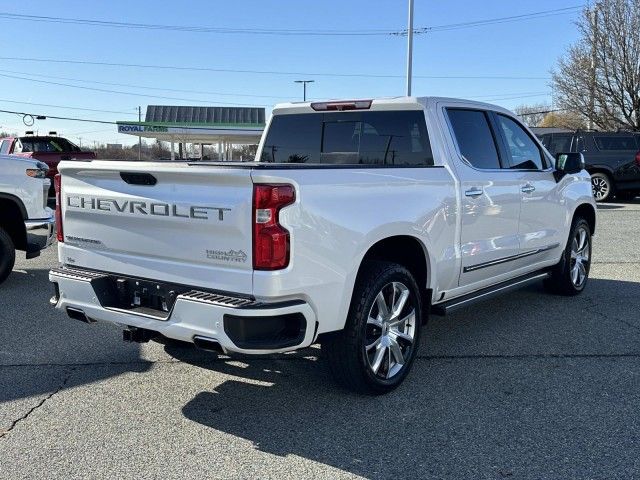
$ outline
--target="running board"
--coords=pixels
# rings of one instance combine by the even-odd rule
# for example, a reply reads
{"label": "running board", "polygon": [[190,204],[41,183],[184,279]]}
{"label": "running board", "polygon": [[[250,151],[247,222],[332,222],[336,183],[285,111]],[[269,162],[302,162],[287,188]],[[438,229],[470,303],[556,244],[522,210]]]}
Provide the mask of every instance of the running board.
{"label": "running board", "polygon": [[545,279],[550,276],[550,272],[546,271],[530,273],[529,274],[476,291],[432,306],[430,312],[436,315],[443,316],[462,308],[478,302],[486,300],[495,296],[501,295],[510,291],[522,288],[528,285]]}

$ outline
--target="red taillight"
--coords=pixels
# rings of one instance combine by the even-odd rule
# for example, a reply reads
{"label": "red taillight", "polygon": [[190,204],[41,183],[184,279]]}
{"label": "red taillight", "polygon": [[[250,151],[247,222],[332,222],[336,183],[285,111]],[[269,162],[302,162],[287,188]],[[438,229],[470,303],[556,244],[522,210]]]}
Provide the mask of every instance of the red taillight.
{"label": "red taillight", "polygon": [[56,174],[54,178],[54,183],[56,203],[55,217],[56,229],[57,238],[58,242],[64,242],[62,218],[61,190],[61,178],[60,174]]}
{"label": "red taillight", "polygon": [[640,168],[640,151],[638,151],[635,156],[635,162]]}
{"label": "red taillight", "polygon": [[312,109],[316,111],[334,111],[355,110],[370,109],[373,100],[350,100],[348,101],[324,102],[317,102],[311,103]]}
{"label": "red taillight", "polygon": [[254,185],[253,198],[253,266],[255,270],[274,270],[286,268],[289,263],[289,255],[290,239],[289,232],[279,224],[279,210],[295,201],[295,188],[291,185],[270,185],[260,184]]}

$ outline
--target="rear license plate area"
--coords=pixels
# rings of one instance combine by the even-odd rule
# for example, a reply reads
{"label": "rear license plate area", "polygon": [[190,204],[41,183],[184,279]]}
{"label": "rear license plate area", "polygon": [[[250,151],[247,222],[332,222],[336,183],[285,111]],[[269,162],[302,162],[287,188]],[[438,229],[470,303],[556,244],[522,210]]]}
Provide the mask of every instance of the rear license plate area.
{"label": "rear license plate area", "polygon": [[115,276],[107,276],[94,280],[92,283],[98,299],[103,307],[112,309],[127,310],[140,314],[144,314],[163,320],[168,318],[177,298],[180,294],[190,290],[189,287],[148,280]]}

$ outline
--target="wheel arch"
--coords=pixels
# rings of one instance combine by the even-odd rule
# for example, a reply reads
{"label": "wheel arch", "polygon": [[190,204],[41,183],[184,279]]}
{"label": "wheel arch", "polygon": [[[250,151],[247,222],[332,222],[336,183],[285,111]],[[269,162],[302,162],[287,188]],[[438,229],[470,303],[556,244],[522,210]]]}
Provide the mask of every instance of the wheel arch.
{"label": "wheel arch", "polygon": [[613,176],[614,172],[614,169],[608,165],[604,164],[587,164],[585,168],[590,174],[593,173],[605,173],[611,176]]}
{"label": "wheel arch", "polygon": [[26,250],[26,233],[24,221],[26,217],[26,210],[21,201],[12,195],[0,194],[0,210],[3,214],[0,220],[0,226],[5,230],[12,240],[16,249],[21,250]]}
{"label": "wheel arch", "polygon": [[8,202],[13,203],[14,205],[19,211],[23,219],[24,220],[28,218],[27,210],[22,200],[14,195],[0,192],[0,203],[4,200]]}
{"label": "wheel arch", "polygon": [[595,209],[591,204],[587,203],[583,203],[578,205],[573,214],[572,221],[577,217],[581,217],[585,219],[589,225],[591,231],[591,235],[595,233],[596,225],[596,213]]}
{"label": "wheel arch", "polygon": [[426,313],[431,303],[431,274],[429,253],[426,247],[422,241],[416,237],[409,235],[394,235],[379,240],[370,247],[362,258],[359,265],[356,277],[357,282],[365,263],[370,260],[376,260],[387,261],[399,264],[406,268],[411,272],[420,288],[421,292],[423,308]]}

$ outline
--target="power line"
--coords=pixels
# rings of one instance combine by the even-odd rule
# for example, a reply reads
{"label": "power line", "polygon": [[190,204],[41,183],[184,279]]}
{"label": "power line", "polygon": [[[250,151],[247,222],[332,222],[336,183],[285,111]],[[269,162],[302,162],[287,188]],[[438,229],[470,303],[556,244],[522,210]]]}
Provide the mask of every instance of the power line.
{"label": "power line", "polygon": [[470,97],[478,99],[483,98],[487,101],[493,102],[505,100],[515,100],[525,98],[529,98],[547,96],[551,94],[548,92],[541,92],[539,93],[534,93],[526,95],[510,96],[502,96],[480,97]]}
{"label": "power line", "polygon": [[92,19],[72,18],[18,14],[7,12],[0,12],[0,17],[5,19],[52,23],[84,25],[117,28],[173,31],[203,33],[232,34],[275,35],[283,35],[287,36],[296,35],[323,36],[355,36],[388,35],[390,30],[373,29],[367,30],[327,30],[297,29],[235,28],[177,25],[133,23],[127,22],[108,21]]}
{"label": "power line", "polygon": [[[414,34],[421,34],[462,29],[498,24],[514,22],[548,17],[573,13],[585,7],[584,4],[578,6],[568,7],[524,14],[473,21],[458,23],[424,27],[414,29]],[[406,35],[406,30],[392,33],[394,35]]]}
{"label": "power line", "polygon": [[[405,75],[379,74],[304,72],[284,71],[245,70],[239,69],[229,69],[206,67],[190,67],[174,65],[162,65],[104,62],[81,60],[66,60],[43,58],[33,58],[0,56],[0,60],[4,60],[28,62],[88,65],[151,69],[227,73],[257,74],[291,76],[347,77],[360,78],[405,78]],[[478,75],[472,76],[450,75],[413,75],[413,78],[434,79],[464,79],[479,80],[483,79],[490,80],[549,80],[551,77],[529,76],[499,75]]]}
{"label": "power line", "polygon": [[[215,27],[199,25],[182,25],[152,24],[114,21],[80,18],[73,18],[19,14],[8,12],[0,12],[1,19],[62,24],[84,25],[114,28],[171,31],[199,33],[286,36],[373,36],[406,35],[406,30],[399,31],[379,29],[351,30],[290,29],[244,28]],[[503,17],[443,25],[421,27],[414,29],[414,33],[419,34],[468,28],[503,23],[520,21],[572,13],[584,6],[576,6]]]}
{"label": "power line", "polygon": [[144,85],[137,85],[98,81],[74,78],[70,77],[39,74],[9,70],[0,70],[0,73],[4,73],[20,75],[26,75],[34,77],[57,79],[83,83],[112,86],[117,86],[131,88],[138,88],[147,90],[166,91],[184,93],[191,93],[211,95],[248,97],[255,98],[287,99],[290,97],[238,93],[207,91],[155,87]]}
{"label": "power line", "polygon": [[[174,97],[157,96],[97,88],[40,80],[17,76],[9,75],[0,73],[0,77],[5,77],[53,85],[90,90],[107,93],[112,93],[173,100],[190,101],[204,103],[215,103],[230,104],[225,102],[207,102],[203,100],[189,99]],[[502,100],[507,100],[540,96],[546,96],[549,92],[528,92],[525,94],[515,94],[506,96],[498,95],[473,96],[469,98],[493,100],[495,101]],[[78,107],[69,107],[57,105],[32,103],[0,99],[0,101],[5,101],[11,103],[26,104],[76,110],[92,111],[106,113],[120,113],[129,115],[133,115],[133,112],[128,112],[104,110],[93,109]],[[87,80],[81,80],[68,77],[56,77],[44,75],[36,75],[42,77],[55,78],[65,78],[71,81],[90,83],[104,84],[108,82],[95,82]],[[232,105],[245,105],[269,107],[272,105],[263,105],[247,104],[229,103]],[[141,86],[127,85],[133,88],[146,88],[145,86]],[[118,85],[126,86],[123,83]],[[36,74],[25,74],[28,75],[34,75]],[[1,73],[5,70],[0,70]]]}
{"label": "power line", "polygon": [[[213,102],[200,99],[194,99],[175,97],[162,96],[113,90],[62,83],[36,79],[19,76],[4,74],[0,74],[0,77],[10,78],[15,79],[51,85],[61,86],[80,89],[107,93],[111,93],[141,97],[181,101],[203,103],[211,103]],[[215,103],[228,105],[243,106],[261,106],[268,107],[272,105],[243,104],[230,102],[220,102],[216,101]]]}
{"label": "power line", "polygon": [[79,118],[71,117],[66,117],[47,115],[33,113],[23,112],[4,110],[0,110],[0,113],[16,114],[17,115],[33,117],[43,116],[47,118],[54,119],[63,120],[84,122],[104,124],[117,125],[117,122],[100,120]]}
{"label": "power line", "polygon": [[66,106],[50,104],[46,104],[29,102],[20,101],[5,99],[0,99],[0,102],[19,104],[57,108],[73,110],[94,112],[105,113],[124,114],[129,115],[136,115],[132,112],[122,111],[107,110],[78,107]]}
{"label": "power line", "polygon": [[527,92],[518,92],[498,94],[475,96],[467,97],[473,99],[491,99],[496,97],[500,97],[507,96],[517,98],[525,98],[529,96],[546,95],[550,92],[538,92],[540,91],[533,92],[529,91]]}

